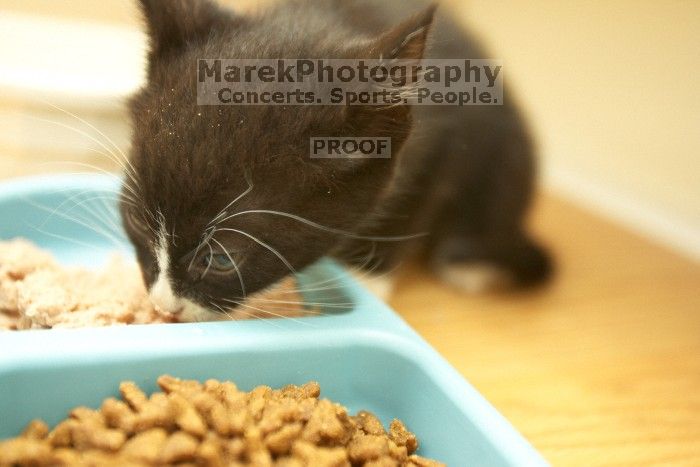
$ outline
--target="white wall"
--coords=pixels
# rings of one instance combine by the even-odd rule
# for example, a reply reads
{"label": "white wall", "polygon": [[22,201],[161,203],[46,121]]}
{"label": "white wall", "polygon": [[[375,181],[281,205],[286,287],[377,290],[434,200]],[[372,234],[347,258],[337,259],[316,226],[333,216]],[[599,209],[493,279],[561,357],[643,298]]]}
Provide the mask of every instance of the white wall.
{"label": "white wall", "polygon": [[504,59],[506,78],[528,110],[537,133],[544,161],[545,177],[550,186],[562,193],[700,258],[700,2],[693,0],[656,1],[652,0],[574,1],[533,0],[471,0],[458,3],[463,17],[482,34],[496,57]]}

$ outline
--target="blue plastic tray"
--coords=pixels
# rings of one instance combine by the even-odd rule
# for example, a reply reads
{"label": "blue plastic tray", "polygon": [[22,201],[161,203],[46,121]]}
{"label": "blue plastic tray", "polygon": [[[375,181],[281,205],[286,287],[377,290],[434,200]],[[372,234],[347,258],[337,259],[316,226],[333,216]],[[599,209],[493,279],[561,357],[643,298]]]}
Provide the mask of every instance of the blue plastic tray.
{"label": "blue plastic tray", "polygon": [[[307,283],[323,281],[340,286],[317,296],[306,296],[309,301],[343,302],[353,304],[347,311],[325,310],[328,314],[300,319],[140,326],[71,330],[0,332],[0,438],[15,436],[32,418],[42,418],[52,425],[66,416],[67,410],[78,405],[98,406],[104,398],[117,395],[118,382],[128,379],[135,381],[148,391],[155,390],[155,378],[165,372],[179,377],[203,380],[209,378],[230,379],[246,390],[263,383],[274,387],[314,380],[320,382],[324,396],[346,405],[353,412],[364,408],[377,414],[386,424],[394,417],[402,419],[421,441],[420,454],[441,460],[452,466],[547,465],[537,452],[511,427],[507,421],[397,315],[343,272],[342,268],[330,261],[323,261],[304,272],[300,280]],[[64,263],[96,267],[117,247],[130,255],[130,247],[122,236],[108,240],[90,229],[68,217],[88,218],[97,203],[106,202],[110,218],[102,218],[102,225],[119,224],[112,198],[119,181],[103,176],[55,176],[19,180],[0,185],[0,240],[23,236],[52,251]]]}

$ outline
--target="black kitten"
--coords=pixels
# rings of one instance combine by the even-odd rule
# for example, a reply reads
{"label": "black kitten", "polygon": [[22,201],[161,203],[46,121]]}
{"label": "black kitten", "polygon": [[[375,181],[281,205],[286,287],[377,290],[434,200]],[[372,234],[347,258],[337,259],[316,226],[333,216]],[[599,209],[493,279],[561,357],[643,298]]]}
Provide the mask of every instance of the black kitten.
{"label": "black kitten", "polygon": [[[236,303],[327,255],[375,270],[389,269],[408,254],[422,258],[447,280],[467,290],[505,280],[524,285],[539,283],[551,272],[548,257],[523,233],[523,220],[533,192],[534,161],[528,135],[514,105],[479,107],[438,107],[401,105],[377,108],[330,106],[197,106],[196,63],[201,58],[393,58],[418,61],[425,55],[431,58],[486,58],[474,41],[445,17],[434,18],[435,7],[416,0],[288,0],[257,16],[240,17],[206,0],[141,0],[150,38],[148,84],[130,101],[134,127],[130,174],[124,186],[123,218],[155,303],[187,320],[214,318],[206,312],[235,311]],[[392,159],[310,159],[309,138],[316,136],[365,136],[391,137]],[[420,231],[429,235],[409,241],[390,241]],[[402,21],[403,11],[418,12]]]}

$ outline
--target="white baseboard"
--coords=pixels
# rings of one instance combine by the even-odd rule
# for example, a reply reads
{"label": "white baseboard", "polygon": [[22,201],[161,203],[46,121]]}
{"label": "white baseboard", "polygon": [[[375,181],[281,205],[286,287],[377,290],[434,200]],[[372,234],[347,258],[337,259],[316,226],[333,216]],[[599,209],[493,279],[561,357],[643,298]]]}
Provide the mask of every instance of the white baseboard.
{"label": "white baseboard", "polygon": [[681,219],[614,187],[589,179],[579,173],[569,169],[549,166],[545,167],[543,179],[546,188],[570,200],[653,240],[663,244],[700,263],[700,224]]}

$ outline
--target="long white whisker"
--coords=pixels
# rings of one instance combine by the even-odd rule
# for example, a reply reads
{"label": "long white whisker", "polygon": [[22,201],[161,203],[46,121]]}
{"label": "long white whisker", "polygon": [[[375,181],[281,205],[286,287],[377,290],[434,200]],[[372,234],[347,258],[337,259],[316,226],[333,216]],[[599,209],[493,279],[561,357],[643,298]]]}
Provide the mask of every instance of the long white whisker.
{"label": "long white whisker", "polygon": [[[235,311],[244,315],[250,318],[256,319],[270,324],[271,325],[278,328],[282,328],[280,325],[268,319],[265,319],[251,312],[246,311],[239,308],[238,307]],[[232,316],[229,312],[225,311],[222,307],[211,302],[211,304],[229,317],[233,321],[240,321]]]}
{"label": "long white whisker", "polygon": [[[105,231],[97,226],[93,226],[88,223],[89,221],[76,216],[72,217],[66,214],[55,211],[53,213],[51,209],[34,202],[29,201],[27,202],[37,208],[51,213],[51,215],[57,216],[82,226],[111,241],[118,250],[124,245],[121,241],[110,233]],[[41,225],[45,225],[46,221]]]}
{"label": "long white whisker", "polygon": [[217,228],[216,231],[223,231],[237,233],[243,235],[252,240],[272,253],[285,264],[286,267],[294,274],[296,274],[296,270],[291,264],[281,253],[271,246],[263,241],[252,235],[248,233],[241,230],[236,229],[224,228]]}
{"label": "long white whisker", "polygon": [[[120,153],[125,163],[129,165],[130,169],[135,176],[136,174],[135,170],[129,159],[119,146],[110,138],[95,126],[78,116],[66,110],[47,101],[45,101],[46,104],[74,118],[96,131],[100,135]],[[108,150],[110,153],[112,152]]]}
{"label": "long white whisker", "polygon": [[[118,179],[122,178],[117,174],[91,164],[83,162],[64,161],[60,161],[57,163],[62,163],[71,164],[97,171],[108,176],[117,178]],[[135,197],[141,199],[135,188],[139,186],[138,182],[131,173],[124,171],[126,179],[122,186],[130,192]],[[85,149],[109,158],[109,155],[95,148],[85,148]],[[135,186],[133,187],[128,183],[129,181],[133,182]]]}
{"label": "long white whisker", "polygon": [[381,242],[403,241],[423,237],[428,234],[424,233],[401,236],[365,236],[346,231],[325,226],[297,215],[280,211],[268,210],[248,210],[232,214],[219,221],[220,223],[245,214],[266,214],[275,215],[288,218],[297,221],[314,228],[334,234],[360,240],[367,240]]}
{"label": "long white whisker", "polygon": [[225,253],[231,262],[237,274],[241,287],[243,299],[246,297],[246,291],[245,287],[241,273],[237,264],[229,253],[226,249],[219,241],[212,237],[212,241],[216,243]]}
{"label": "long white whisker", "polygon": [[[374,267],[367,269],[367,267],[371,262],[376,253],[376,242],[372,242],[372,247],[370,251],[362,264],[358,266],[352,267],[345,266],[349,271],[356,272],[360,277],[364,277],[368,276],[374,272],[379,266],[377,263]],[[306,284],[307,287],[317,287],[325,283],[337,281],[343,279],[343,273],[333,277],[325,280],[316,282],[314,283]]]}
{"label": "long white whisker", "polygon": [[[48,221],[67,204],[79,198],[83,195],[90,192],[92,190],[86,189],[73,194],[58,204],[58,206],[51,210],[49,215],[46,217],[40,227],[44,227]],[[39,207],[44,210],[48,210],[52,209],[45,206],[34,206]],[[29,204],[35,205],[34,203],[28,200]],[[61,192],[69,191],[69,189],[65,189]]]}
{"label": "long white whisker", "polygon": [[[81,166],[101,173],[109,177],[118,180],[122,180],[119,175],[90,164],[72,161],[53,161],[44,163],[39,165],[72,165]],[[125,193],[118,189],[101,189],[104,191],[121,195],[123,199],[126,199],[138,204],[140,197],[133,189],[132,187],[127,184],[121,184],[125,189],[129,190],[129,193]],[[93,174],[87,172],[70,172],[65,175],[89,176]],[[69,191],[73,188],[66,188],[56,191],[59,192]]]}
{"label": "long white whisker", "polygon": [[349,307],[353,305],[353,303],[349,303],[335,302],[331,303],[325,302],[318,302],[296,301],[292,301],[269,299],[255,297],[251,299],[256,301],[254,302],[261,302],[275,304],[301,305],[306,306],[313,306],[335,308],[345,308]]}
{"label": "long white whisker", "polygon": [[37,232],[50,237],[69,242],[75,244],[79,246],[85,247],[98,252],[105,252],[110,251],[110,249],[96,245],[80,241],[75,239],[50,232],[44,230],[38,227],[32,226],[30,225],[29,227]]}
{"label": "long white whisker", "polygon": [[212,231],[204,234],[201,238],[199,243],[194,250],[194,253],[192,253],[192,258],[188,266],[188,271],[191,269],[202,247],[209,244],[210,241],[213,237],[216,231],[216,228]]}
{"label": "long white whisker", "polygon": [[207,225],[207,228],[214,224],[218,223],[217,221],[222,217],[227,215],[227,209],[228,209],[240,200],[249,194],[253,189],[253,184],[247,171],[245,173],[245,177],[248,184],[248,188],[242,194],[237,197],[232,201],[217,214]]}
{"label": "long white whisker", "polygon": [[[132,171],[136,169],[132,169],[128,170],[126,167],[122,166],[122,172],[125,177],[124,181],[123,186],[131,191],[131,193],[137,196],[136,191],[140,186],[137,175]],[[86,150],[96,153],[105,157],[110,158],[110,155],[104,152],[94,148],[85,147],[85,151]],[[129,182],[133,183],[133,188],[129,183]],[[102,172],[107,172],[103,170]],[[95,168],[93,165],[93,169]]]}
{"label": "long white whisker", "polygon": [[82,201],[71,208],[71,210],[80,205],[87,211],[92,213],[96,220],[100,221],[103,225],[117,237],[126,239],[121,225],[116,222],[114,216],[110,215],[114,213],[114,210],[104,201],[108,199],[114,199],[104,196],[95,196]]}
{"label": "long white whisker", "polygon": [[27,118],[34,120],[52,124],[70,130],[87,138],[97,144],[101,147],[111,155],[110,159],[117,164],[124,170],[127,171],[127,167],[119,159],[104,143],[88,133],[77,128],[72,127],[63,123],[50,120],[30,115],[22,115]]}
{"label": "long white whisker", "polygon": [[315,290],[325,290],[322,288],[315,288],[323,285],[329,283],[337,282],[345,279],[345,273],[341,273],[326,279],[314,282],[306,283],[304,286],[306,291]]}
{"label": "long white whisker", "polygon": [[[107,153],[98,150],[93,148],[85,148],[88,150],[95,152],[104,156],[116,163],[122,168],[126,177],[132,181],[136,187],[140,186],[136,177],[135,170],[126,156],[112,141],[112,143],[121,153],[129,167],[119,160],[118,156],[103,143],[91,135],[81,130],[62,123],[36,117],[32,116],[27,116],[28,118],[53,124],[70,130],[88,138],[104,149]],[[110,176],[118,177],[118,176],[96,166],[85,163],[66,161],[79,166],[83,166]],[[102,132],[87,122],[74,115],[47,102],[47,104],[61,110],[86,124],[105,137],[111,142]],[[132,187],[127,182],[122,185],[133,195],[135,199],[139,199],[138,195]]]}
{"label": "long white whisker", "polygon": [[217,308],[220,312],[224,314],[228,317],[230,321],[239,321],[231,315],[231,314],[226,311],[220,306],[216,304],[212,301],[209,302],[210,306]]}
{"label": "long white whisker", "polygon": [[[258,311],[267,315],[288,320],[302,324],[307,325],[311,325],[311,323],[292,318],[284,315],[275,313],[268,310],[263,309],[249,305],[244,303],[231,300],[224,300],[224,301],[236,304],[236,305],[245,307],[246,308]],[[295,310],[289,310],[292,311],[297,311]]]}
{"label": "long white whisker", "polygon": [[[76,202],[66,210],[66,213],[71,213],[78,207],[82,208],[86,214],[90,214],[94,220],[100,223],[100,224],[117,238],[123,238],[126,240],[120,227],[113,220],[109,218],[109,211],[106,204],[102,203],[104,211],[99,210],[97,205],[91,204],[94,201],[99,201],[99,199],[105,197],[95,196],[86,199],[82,199]],[[87,220],[90,218],[85,218],[83,219]]]}
{"label": "long white whisker", "polygon": [[135,209],[139,209],[139,205],[135,202],[126,198],[121,193],[114,197],[107,195],[92,198],[99,201],[104,211],[106,218],[120,230],[122,229],[122,220],[118,211],[113,204],[108,204],[108,201],[113,202],[120,202]]}
{"label": "long white whisker", "polygon": [[[278,294],[283,295],[288,295],[300,293],[302,295],[309,292],[318,292],[335,290],[339,290],[345,287],[343,284],[338,284],[336,285],[330,285],[322,287],[314,288],[296,288],[293,290],[285,290],[277,292]],[[338,278],[337,280],[339,281],[342,279]]]}
{"label": "long white whisker", "polygon": [[209,248],[209,260],[206,268],[202,275],[202,278],[205,278],[207,274],[211,267],[213,259],[213,250],[210,244],[207,242],[206,246]]}
{"label": "long white whisker", "polygon": [[[91,197],[89,198],[78,201],[66,210],[66,214],[70,214],[75,217],[75,218],[91,224],[94,222],[94,227],[104,234],[109,236],[111,238],[116,239],[119,243],[126,242],[127,240],[119,226],[110,221],[102,215],[95,205],[90,203],[96,199]],[[79,216],[74,210],[80,207],[85,216]]]}
{"label": "long white whisker", "polygon": [[[307,284],[303,287],[288,291],[284,290],[277,292],[280,294],[288,294],[297,293],[302,294],[309,292],[317,292],[341,289],[345,287],[345,284],[339,283],[345,279],[347,273],[342,273],[325,280],[313,283]],[[372,276],[376,279],[380,279],[390,275],[396,271],[400,265],[397,265],[390,269],[378,275],[374,275],[374,272],[377,269],[378,265],[369,269],[362,269],[362,266],[350,268],[346,267],[349,271],[355,272],[357,277],[361,279]],[[339,284],[320,287],[318,286],[328,283],[334,283],[334,282]]]}

